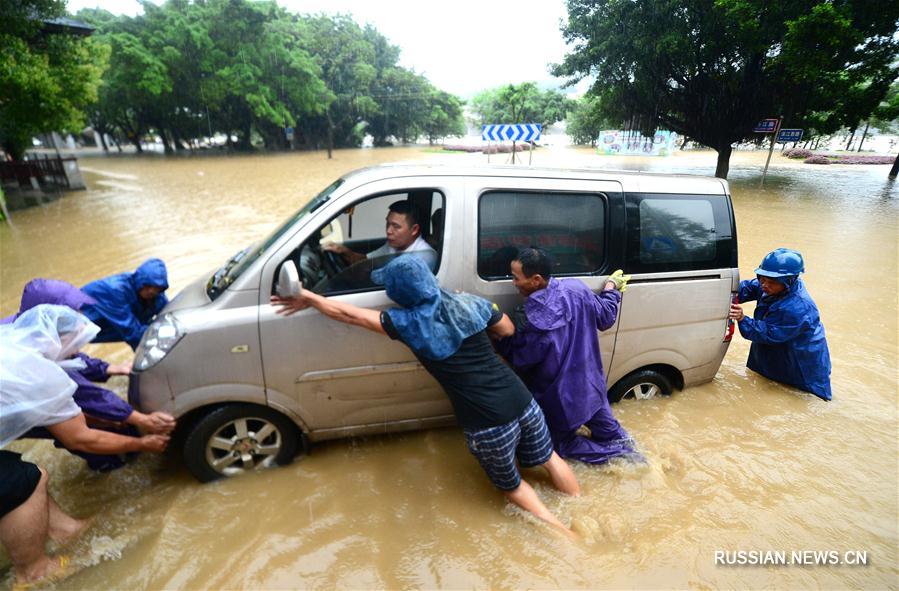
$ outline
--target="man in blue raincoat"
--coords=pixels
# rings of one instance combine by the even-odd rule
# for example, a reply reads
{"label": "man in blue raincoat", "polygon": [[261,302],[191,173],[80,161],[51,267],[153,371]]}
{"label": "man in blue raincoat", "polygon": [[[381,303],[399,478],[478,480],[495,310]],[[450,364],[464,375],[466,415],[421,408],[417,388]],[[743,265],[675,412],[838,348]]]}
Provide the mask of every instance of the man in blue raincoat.
{"label": "man in blue raincoat", "polygon": [[[514,314],[515,333],[497,342],[497,349],[523,379],[544,411],[555,449],[561,457],[598,465],[616,457],[640,458],[631,437],[615,418],[609,405],[599,346],[598,331],[610,329],[616,322],[622,293],[626,288],[627,279],[620,270],[610,276],[603,291],[596,295],[582,282],[576,279],[559,279],[552,276],[552,263],[547,253],[540,248],[522,248],[511,264],[513,283],[527,301]],[[589,437],[582,434],[582,426],[589,428]]]}
{"label": "man in blue raincoat", "polygon": [[747,363],[748,368],[768,378],[809,392],[825,400],[832,399],[830,380],[831,364],[825,333],[817,307],[799,277],[804,271],[804,262],[801,254],[794,250],[779,248],[766,255],[756,272],[757,279],[741,281],[738,297],[740,303],[757,300],[753,318],[745,317],[739,303],[731,306],[730,318],[737,321],[741,335],[752,342]]}
{"label": "man in blue raincoat", "polygon": [[162,260],[152,257],[139,266],[135,272],[118,274],[94,281],[84,286],[81,290],[94,299],[96,303],[85,305],[81,311],[101,329],[94,342],[127,342],[132,349],[136,349],[144,333],[155,315],[159,313],[168,302],[164,292],[168,287],[166,266]]}
{"label": "man in blue raincoat", "polygon": [[522,478],[518,467],[544,466],[556,488],[572,496],[579,496],[580,488],[571,468],[554,452],[542,412],[521,380],[494,352],[487,332],[511,332],[511,321],[488,301],[470,294],[452,294],[440,288],[427,263],[417,256],[400,256],[372,274],[372,280],[385,286],[387,296],[401,306],[382,311],[358,307],[305,290],[295,298],[273,297],[271,302],[288,315],[311,306],[330,318],[361,327],[403,342],[445,390],[464,433],[469,450],[476,458],[492,483],[510,501],[567,534],[572,534],[545,506],[531,486]]}

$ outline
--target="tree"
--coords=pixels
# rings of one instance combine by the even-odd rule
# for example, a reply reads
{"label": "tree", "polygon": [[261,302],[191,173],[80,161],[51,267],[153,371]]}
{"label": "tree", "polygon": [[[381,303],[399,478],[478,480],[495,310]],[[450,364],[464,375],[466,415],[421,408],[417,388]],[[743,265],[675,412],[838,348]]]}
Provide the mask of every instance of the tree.
{"label": "tree", "polygon": [[[289,13],[271,0],[168,0],[163,3],[143,3],[144,15],[120,18],[100,9],[84,9],[76,15],[98,27],[97,40],[113,52],[96,103],[90,107],[91,121],[97,131],[128,137],[140,151],[142,138],[151,133],[161,138],[166,153],[196,145],[196,139],[222,132],[236,149],[250,149],[261,140],[267,149],[287,149],[300,144],[310,148],[359,145],[367,129],[381,145],[389,136],[411,141],[423,133],[458,124],[460,105],[440,94],[425,77],[397,65],[400,50],[372,27],[360,28],[349,16],[304,16]],[[285,132],[288,127],[296,128],[292,143]],[[437,111],[455,108],[454,115]]]}
{"label": "tree", "polygon": [[555,90],[541,91],[533,81],[516,85],[510,84],[497,88],[483,91],[474,96],[471,103],[473,113],[477,115],[480,124],[516,123],[539,123],[545,128],[564,119],[570,102],[563,94]]}
{"label": "tree", "polygon": [[566,119],[567,133],[575,144],[595,146],[599,135],[603,130],[612,127],[602,111],[599,98],[595,96],[586,95],[579,100],[575,102]]}
{"label": "tree", "polygon": [[378,106],[371,96],[371,88],[377,72],[374,65],[375,51],[371,44],[366,41],[359,26],[348,16],[330,17],[322,15],[307,20],[312,36],[313,56],[321,72],[321,76],[326,88],[323,99],[324,116],[311,121],[307,133],[313,134],[324,127],[329,159],[335,145],[357,145],[361,139],[360,125],[368,114],[377,112]]}
{"label": "tree", "polygon": [[18,0],[0,4],[0,20],[3,24],[0,34],[0,144],[9,157],[15,160],[21,159],[36,134],[53,131],[80,131],[85,121],[84,109],[96,99],[97,87],[108,56],[106,48],[90,39],[52,31],[46,27],[44,21],[62,16],[64,12],[64,3],[54,0]]}
{"label": "tree", "polygon": [[436,139],[448,136],[460,136],[465,134],[465,126],[463,116],[463,101],[457,97],[448,93],[434,89],[431,93],[428,112],[423,128],[424,134],[428,137],[429,143],[433,144]]}
{"label": "tree", "polygon": [[566,41],[575,47],[553,71],[573,82],[592,75],[596,80],[590,92],[601,98],[603,113],[647,134],[662,126],[718,151],[716,177],[727,178],[732,144],[753,137],[752,128],[762,118],[782,115],[787,126],[801,126],[809,114],[847,110],[832,106],[865,83],[872,97],[884,92],[896,77],[898,3],[870,3],[863,0],[785,0],[775,3],[764,0],[568,0],[569,19],[563,30]]}

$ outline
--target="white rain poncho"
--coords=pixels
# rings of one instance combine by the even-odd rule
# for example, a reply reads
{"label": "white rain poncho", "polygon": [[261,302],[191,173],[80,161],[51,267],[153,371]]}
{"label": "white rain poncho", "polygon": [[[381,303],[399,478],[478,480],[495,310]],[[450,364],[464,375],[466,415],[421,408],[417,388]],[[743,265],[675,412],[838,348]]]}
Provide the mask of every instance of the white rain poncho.
{"label": "white rain poncho", "polygon": [[22,314],[13,324],[0,326],[0,448],[35,427],[53,425],[80,415],[81,411],[72,397],[77,387],[60,365],[78,366],[68,359],[97,334],[99,328],[79,313],[65,306],[51,305],[40,305]]}

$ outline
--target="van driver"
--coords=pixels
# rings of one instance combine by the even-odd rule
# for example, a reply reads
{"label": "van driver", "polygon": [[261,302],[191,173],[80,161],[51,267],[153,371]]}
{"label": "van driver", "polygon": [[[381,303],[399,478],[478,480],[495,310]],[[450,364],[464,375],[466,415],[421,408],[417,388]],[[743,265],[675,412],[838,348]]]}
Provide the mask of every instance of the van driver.
{"label": "van driver", "polygon": [[370,253],[358,253],[341,244],[331,243],[324,245],[322,249],[338,254],[350,265],[362,261],[393,255],[415,252],[422,258],[433,271],[437,261],[437,253],[425,240],[421,235],[421,226],[416,211],[408,200],[397,201],[390,205],[386,219],[386,241],[384,245]]}

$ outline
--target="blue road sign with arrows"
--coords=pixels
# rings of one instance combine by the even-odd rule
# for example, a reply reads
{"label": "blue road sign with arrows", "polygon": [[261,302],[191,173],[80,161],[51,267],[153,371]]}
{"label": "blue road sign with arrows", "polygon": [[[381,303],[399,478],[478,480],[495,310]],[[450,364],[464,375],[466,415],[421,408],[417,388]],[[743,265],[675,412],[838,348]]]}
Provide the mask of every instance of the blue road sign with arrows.
{"label": "blue road sign with arrows", "polygon": [[494,124],[494,125],[482,125],[482,140],[487,141],[521,141],[532,142],[540,139],[542,127],[540,124]]}
{"label": "blue road sign with arrows", "polygon": [[804,129],[781,129],[778,134],[776,142],[781,143],[792,143],[801,141],[803,135]]}

